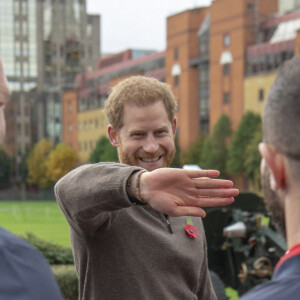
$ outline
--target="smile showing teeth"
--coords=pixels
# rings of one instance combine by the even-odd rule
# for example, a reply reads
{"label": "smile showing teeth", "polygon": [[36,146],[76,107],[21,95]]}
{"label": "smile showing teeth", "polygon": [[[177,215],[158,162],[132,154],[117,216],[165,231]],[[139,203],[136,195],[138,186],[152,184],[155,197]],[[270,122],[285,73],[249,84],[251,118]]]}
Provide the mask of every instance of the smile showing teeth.
{"label": "smile showing teeth", "polygon": [[160,159],[160,157],[156,157],[152,158],[141,158],[142,161],[147,163],[150,162],[154,162]]}

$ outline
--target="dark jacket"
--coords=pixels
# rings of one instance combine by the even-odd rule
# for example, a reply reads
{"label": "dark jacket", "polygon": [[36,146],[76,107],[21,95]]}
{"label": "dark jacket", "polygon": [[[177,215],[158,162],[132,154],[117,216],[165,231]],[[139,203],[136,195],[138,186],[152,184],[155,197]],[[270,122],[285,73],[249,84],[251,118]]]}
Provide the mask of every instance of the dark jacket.
{"label": "dark jacket", "polygon": [[62,300],[63,298],[49,265],[41,253],[26,242],[0,227],[0,300]]}
{"label": "dark jacket", "polygon": [[296,255],[283,262],[278,268],[273,275],[272,280],[256,287],[241,297],[240,300],[285,300],[300,300],[300,255]]}

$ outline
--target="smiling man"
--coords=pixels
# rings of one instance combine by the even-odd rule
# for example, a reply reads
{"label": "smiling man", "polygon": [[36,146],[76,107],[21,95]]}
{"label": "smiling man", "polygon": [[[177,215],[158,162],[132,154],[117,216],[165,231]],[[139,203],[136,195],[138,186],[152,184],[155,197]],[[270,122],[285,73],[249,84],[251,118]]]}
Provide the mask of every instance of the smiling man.
{"label": "smiling man", "polygon": [[[124,108],[124,115],[123,120],[124,124],[117,134],[112,125],[108,125],[108,132],[112,145],[118,148],[118,152],[120,160],[122,163],[139,166],[150,171],[163,167],[168,167],[171,163],[175,154],[174,139],[176,128],[176,118],[171,123],[169,120],[162,101],[159,101],[151,105],[144,107],[140,107],[134,104],[127,104]],[[146,143],[143,141],[146,139]]]}
{"label": "smiling man", "polygon": [[70,226],[71,240],[79,282],[80,299],[90,300],[97,299],[153,299],[158,300],[173,299],[216,299],[208,273],[205,235],[201,219],[206,214],[201,207],[229,205],[238,192],[230,181],[205,177],[217,177],[220,172],[213,170],[188,170],[168,168],[175,154],[174,138],[176,131],[176,102],[169,86],[154,79],[141,76],[133,76],[118,83],[112,90],[106,103],[105,108],[109,120],[108,135],[112,145],[118,148],[120,163],[100,163],[82,166],[72,171],[60,180],[55,187],[56,198]]}

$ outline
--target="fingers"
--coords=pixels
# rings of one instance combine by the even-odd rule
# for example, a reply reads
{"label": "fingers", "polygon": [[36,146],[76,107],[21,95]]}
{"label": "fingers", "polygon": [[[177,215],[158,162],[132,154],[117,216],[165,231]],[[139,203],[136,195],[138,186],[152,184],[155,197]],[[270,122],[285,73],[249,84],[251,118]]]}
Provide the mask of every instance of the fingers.
{"label": "fingers", "polygon": [[192,206],[203,207],[211,207],[222,206],[226,206],[231,204],[234,202],[234,198],[232,197],[223,198],[219,197],[205,197],[201,198],[195,199],[195,203],[191,204]]}
{"label": "fingers", "polygon": [[188,206],[180,206],[174,207],[168,211],[166,213],[171,216],[175,217],[184,216],[196,216],[204,218],[206,215],[205,211],[200,207],[208,207],[225,206],[233,203],[234,202],[234,198],[233,197],[225,198],[220,198],[214,197],[216,198],[203,198],[195,199],[194,203],[193,203]]}
{"label": "fingers", "polygon": [[189,177],[191,178],[204,177],[218,177],[220,174],[220,172],[216,170],[183,170],[187,172]]}
{"label": "fingers", "polygon": [[212,189],[225,188],[229,188],[233,187],[233,182],[230,180],[215,179],[207,178],[195,178],[194,181],[195,187],[201,189]]}
{"label": "fingers", "polygon": [[231,189],[198,189],[197,192],[197,196],[200,197],[215,197],[222,198],[235,197],[239,194],[239,190],[237,189],[229,188]]}

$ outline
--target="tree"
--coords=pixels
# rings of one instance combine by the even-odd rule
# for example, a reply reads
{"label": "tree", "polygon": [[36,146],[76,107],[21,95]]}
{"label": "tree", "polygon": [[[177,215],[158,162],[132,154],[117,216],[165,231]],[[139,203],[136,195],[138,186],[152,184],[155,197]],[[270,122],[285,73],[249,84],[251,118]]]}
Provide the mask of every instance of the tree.
{"label": "tree", "polygon": [[10,184],[11,166],[11,159],[3,149],[1,149],[0,152],[0,188],[5,188]]}
{"label": "tree", "polygon": [[258,187],[260,182],[260,167],[261,157],[258,148],[259,143],[262,141],[262,125],[258,126],[256,132],[255,132],[253,137],[248,145],[246,149],[245,171],[246,175],[250,178],[254,187]]}
{"label": "tree", "polygon": [[48,141],[46,139],[42,139],[41,141],[37,143],[29,154],[27,159],[28,175],[27,181],[29,184],[36,185],[42,188],[47,188],[51,187],[51,182],[46,175],[46,169],[45,164],[47,157],[50,152],[52,148],[52,144]]}
{"label": "tree", "polygon": [[195,164],[200,166],[201,168],[201,155],[203,146],[204,136],[205,135],[200,134],[194,142],[190,144],[188,148],[184,151],[182,153],[182,158],[183,164]]}
{"label": "tree", "polygon": [[212,132],[206,139],[203,144],[203,149],[201,159],[201,167],[205,169],[214,169],[219,170],[222,174],[226,176],[226,163],[228,154],[228,150],[227,143],[228,145],[228,140],[231,134],[231,129],[229,117],[223,114],[219,119],[214,128]]}
{"label": "tree", "polygon": [[112,146],[109,140],[106,136],[101,136],[97,142],[95,147],[91,154],[90,153],[89,162],[92,163],[110,161],[114,162],[118,161],[118,156],[116,148]]}
{"label": "tree", "polygon": [[79,158],[77,153],[70,147],[66,143],[58,144],[54,150],[50,152],[45,163],[46,175],[49,181],[53,183],[57,182],[58,180],[73,169],[78,166],[79,162]]}
{"label": "tree", "polygon": [[247,158],[247,153],[246,149],[254,136],[255,132],[261,128],[261,116],[252,112],[248,112],[244,114],[244,115],[233,137],[231,144],[230,144],[228,160],[226,165],[228,172],[234,174],[247,176],[247,174],[245,166],[245,162]]}

